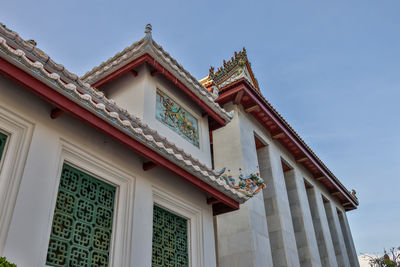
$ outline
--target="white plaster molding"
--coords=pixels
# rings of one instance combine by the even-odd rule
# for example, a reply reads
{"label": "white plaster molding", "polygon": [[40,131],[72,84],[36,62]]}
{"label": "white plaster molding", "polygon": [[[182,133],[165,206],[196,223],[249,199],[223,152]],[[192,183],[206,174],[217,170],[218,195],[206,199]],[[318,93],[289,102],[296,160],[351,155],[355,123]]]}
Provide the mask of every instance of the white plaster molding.
{"label": "white plaster molding", "polygon": [[0,256],[3,252],[16,201],[22,176],[24,171],[25,164],[31,141],[34,127],[33,123],[28,121],[12,111],[0,106],[0,131],[8,136],[7,141],[0,164]]}
{"label": "white plaster molding", "polygon": [[195,206],[195,205],[176,196],[166,192],[158,187],[153,186],[153,202],[157,205],[170,211],[188,220],[188,229],[191,229],[188,233],[189,247],[188,246],[189,256],[189,267],[204,267],[204,247],[203,236],[202,211],[200,207]]}
{"label": "white plaster molding", "polygon": [[52,209],[48,211],[47,227],[46,234],[40,242],[42,255],[41,257],[43,266],[48,266],[45,265],[54,212],[63,163],[66,163],[96,178],[112,185],[116,187],[112,236],[110,248],[110,258],[109,267],[129,266],[130,261],[133,225],[133,211],[134,191],[135,177],[93,154],[62,139],[60,143],[59,162],[55,176],[52,193]]}

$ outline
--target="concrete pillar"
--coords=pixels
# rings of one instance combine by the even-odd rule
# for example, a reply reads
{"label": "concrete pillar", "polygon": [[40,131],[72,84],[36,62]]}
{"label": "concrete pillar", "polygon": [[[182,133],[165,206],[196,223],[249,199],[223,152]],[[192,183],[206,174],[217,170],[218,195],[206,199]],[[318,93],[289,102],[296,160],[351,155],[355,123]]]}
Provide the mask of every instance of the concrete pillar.
{"label": "concrete pillar", "polygon": [[328,222],[329,227],[333,243],[337,261],[339,267],[350,267],[350,263],[347,254],[346,247],[344,241],[342,232],[340,226],[339,219],[337,215],[336,207],[334,205],[331,201],[326,201],[324,204]]}
{"label": "concrete pillar", "polygon": [[295,267],[300,266],[300,264],[295,237],[286,187],[284,177],[279,150],[272,144],[257,150],[261,175],[267,183],[267,190],[264,191],[264,200],[267,218],[268,227],[271,245],[274,267],[283,266],[288,266]]}
{"label": "concrete pillar", "polygon": [[131,262],[130,266],[135,266],[150,267],[152,262],[152,239],[148,237],[153,235],[153,204],[154,206],[153,197],[153,193],[151,185],[142,179],[137,179],[135,182],[135,194],[133,222],[132,240],[131,255]]}
{"label": "concrete pillar", "polygon": [[[217,216],[216,219],[218,262],[218,267],[273,267],[268,229],[262,192],[261,192],[241,206],[240,210],[233,212]],[[246,174],[257,171],[257,156],[253,132],[248,130],[249,128],[246,124],[246,118],[242,117],[239,109],[236,105],[234,117],[228,125],[213,132],[214,160],[215,168],[220,169],[224,167],[231,170],[231,174],[237,178],[241,167]]]}
{"label": "concrete pillar", "polygon": [[284,175],[290,206],[297,247],[300,261],[300,266],[321,266],[321,261],[319,255],[318,247],[314,230],[313,223],[308,202],[304,181],[302,176],[297,169],[286,171]]}
{"label": "concrete pillar", "polygon": [[315,187],[307,189],[307,194],[313,223],[315,234],[317,241],[322,266],[327,267],[337,267],[337,262],[334,250],[332,239],[330,232],[323,202],[321,194]]}
{"label": "concrete pillar", "polygon": [[347,250],[347,252],[351,266],[359,267],[359,263],[356,250],[354,244],[349,224],[347,218],[346,213],[342,211],[338,211],[338,214],[341,227],[343,235]]}

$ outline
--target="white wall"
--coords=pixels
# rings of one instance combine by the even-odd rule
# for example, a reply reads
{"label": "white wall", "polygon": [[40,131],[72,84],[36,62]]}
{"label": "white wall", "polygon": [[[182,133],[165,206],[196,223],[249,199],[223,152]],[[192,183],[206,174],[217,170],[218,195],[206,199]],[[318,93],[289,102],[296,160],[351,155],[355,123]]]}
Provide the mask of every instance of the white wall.
{"label": "white wall", "polygon": [[[188,153],[198,159],[207,166],[211,167],[211,158],[207,117],[202,117],[202,113],[198,105],[179,89],[161,75],[151,76],[149,67],[143,64],[137,71],[138,75],[135,77],[130,73],[125,74],[120,77],[101,87],[108,97],[115,100],[117,104],[126,109],[154,129]],[[157,88],[172,98],[198,120],[200,145],[197,147],[182,137],[163,123],[156,119],[156,92]]]}
{"label": "white wall", "polygon": [[[107,172],[107,166],[115,172],[115,176],[120,176],[126,179],[126,185],[121,185],[120,196],[124,193],[126,198],[121,201],[117,212],[127,218],[124,233],[129,233],[123,240],[114,240],[114,246],[121,248],[113,252],[126,258],[124,263],[119,259],[113,262],[122,263],[114,266],[151,266],[152,232],[152,212],[154,187],[158,188],[165,194],[174,197],[178,203],[185,203],[199,212],[198,235],[192,234],[191,238],[197,245],[198,249],[192,256],[193,266],[215,266],[215,253],[212,212],[211,206],[206,204],[206,196],[201,192],[188,183],[161,168],[156,168],[146,172],[142,170],[142,164],[144,159],[114,140],[70,116],[65,114],[54,120],[50,119],[50,113],[52,106],[16,84],[0,76],[0,106],[13,111],[34,125],[34,130],[31,143],[23,173],[4,249],[1,253],[20,267],[43,266],[45,263],[59,175],[63,147],[68,146],[72,154],[81,154],[82,162],[76,160],[76,165],[86,165],[83,162],[98,162]],[[91,167],[93,173],[100,172],[95,167]],[[117,228],[124,225],[117,221]]]}
{"label": "white wall", "polygon": [[[240,210],[233,212],[217,216],[218,263],[220,267],[242,267],[240,266],[253,267],[272,266],[272,261],[266,216],[265,211],[262,192],[249,201],[240,206]],[[227,109],[234,109],[235,111],[233,119],[228,125],[213,132],[214,162],[216,168],[226,167],[231,170],[231,174],[237,179],[239,172],[239,168],[242,168],[245,175],[256,172],[258,163],[254,137],[251,127],[247,122],[241,118],[242,114],[238,110],[237,106],[227,106]]]}
{"label": "white wall", "polygon": [[[232,262],[242,262],[249,259],[249,255],[253,255],[253,260],[249,261],[247,266],[272,266],[271,262],[265,261],[262,265],[256,261],[266,255],[274,258],[273,266],[319,266],[321,263],[309,205],[303,179],[307,180],[319,195],[315,196],[322,202],[322,195],[328,199],[334,208],[344,212],[343,208],[337,199],[331,195],[321,182],[316,181],[310,172],[297,162],[294,158],[278,141],[271,138],[270,134],[251,114],[247,114],[241,105],[237,106],[230,103],[224,107],[228,110],[235,109],[235,116],[229,125],[213,132],[215,166],[219,168],[226,166],[232,169],[234,174],[237,173],[237,168],[241,167],[246,172],[254,172],[257,158],[269,166],[260,166],[262,178],[267,182],[267,189],[263,192],[264,198],[264,203],[258,201],[258,197],[241,206],[241,211],[224,215],[218,218],[218,253],[220,266],[231,266]],[[296,199],[299,203],[289,203],[287,188],[281,164],[282,159],[292,167],[293,181],[286,181],[296,183],[295,190],[297,195]],[[262,216],[266,216],[267,226],[255,216],[256,212],[249,208],[252,204],[258,207],[265,207],[265,212]],[[302,225],[302,246],[300,252],[296,243],[294,226]],[[255,151],[254,134],[265,143],[266,147],[258,151]],[[256,240],[256,235],[263,236],[271,243],[260,247]],[[241,236],[242,244],[228,243],[239,233],[246,233],[246,236]],[[235,221],[235,224],[226,229],[221,229],[222,225]],[[325,229],[330,236],[329,229],[325,218]],[[291,213],[297,213],[294,221]],[[327,242],[333,242],[329,237]],[[327,246],[333,248],[333,243]],[[336,257],[334,252],[330,257]],[[272,251],[265,251],[271,247]],[[320,214],[326,218],[326,214]],[[265,231],[260,230],[263,226]],[[228,244],[230,249],[226,250]],[[308,251],[309,255],[304,253]]]}

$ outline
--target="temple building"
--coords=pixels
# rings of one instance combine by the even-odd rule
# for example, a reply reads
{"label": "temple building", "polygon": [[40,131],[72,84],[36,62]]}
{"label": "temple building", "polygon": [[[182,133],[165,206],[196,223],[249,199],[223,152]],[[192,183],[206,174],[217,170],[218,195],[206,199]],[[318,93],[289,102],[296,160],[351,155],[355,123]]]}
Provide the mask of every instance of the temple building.
{"label": "temple building", "polygon": [[358,207],[357,197],[344,186],[263,96],[244,49],[216,70],[211,67],[207,77],[198,81],[152,38],[151,25],[147,25],[143,38],[80,77],[55,62],[31,40],[25,40],[5,25],[0,24],[0,254],[19,267],[46,266],[217,267],[306,266],[351,267],[359,265],[346,213]]}

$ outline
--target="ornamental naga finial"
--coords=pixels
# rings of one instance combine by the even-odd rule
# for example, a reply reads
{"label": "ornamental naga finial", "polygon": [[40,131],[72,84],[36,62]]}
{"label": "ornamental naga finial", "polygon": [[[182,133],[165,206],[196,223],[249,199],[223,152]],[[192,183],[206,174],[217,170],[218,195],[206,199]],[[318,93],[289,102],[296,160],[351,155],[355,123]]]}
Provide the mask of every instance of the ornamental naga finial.
{"label": "ornamental naga finial", "polygon": [[145,32],[147,36],[151,36],[152,32],[152,25],[151,24],[147,24],[145,27]]}

